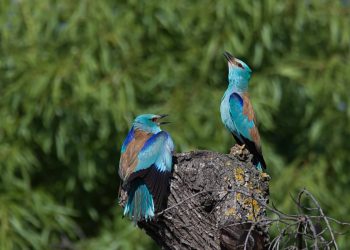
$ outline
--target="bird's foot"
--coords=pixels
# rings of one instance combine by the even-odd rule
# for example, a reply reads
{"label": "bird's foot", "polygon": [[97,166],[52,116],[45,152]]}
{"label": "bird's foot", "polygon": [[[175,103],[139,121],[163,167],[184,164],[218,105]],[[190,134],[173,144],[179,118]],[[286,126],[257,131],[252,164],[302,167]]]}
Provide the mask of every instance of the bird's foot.
{"label": "bird's foot", "polygon": [[126,203],[128,198],[127,194],[126,190],[125,192],[122,188],[120,188],[118,198],[118,204],[123,207],[124,207]]}
{"label": "bird's foot", "polygon": [[240,146],[239,147],[239,154],[243,154],[243,152],[245,148],[245,144],[244,144]]}
{"label": "bird's foot", "polygon": [[267,173],[263,172],[262,171],[261,176],[264,180],[265,179],[270,180],[271,178]]}
{"label": "bird's foot", "polygon": [[245,144],[241,145],[236,144],[236,145],[233,146],[230,150],[230,154],[235,155],[242,155],[245,148]]}

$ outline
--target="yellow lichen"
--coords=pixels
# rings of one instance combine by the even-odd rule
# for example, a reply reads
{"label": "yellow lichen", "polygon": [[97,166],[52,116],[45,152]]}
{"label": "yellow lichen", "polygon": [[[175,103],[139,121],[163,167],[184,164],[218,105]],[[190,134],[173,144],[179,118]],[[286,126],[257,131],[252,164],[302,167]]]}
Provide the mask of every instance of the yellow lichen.
{"label": "yellow lichen", "polygon": [[242,205],[248,212],[246,216],[248,220],[253,221],[255,221],[259,213],[261,208],[259,204],[258,205],[258,201],[254,199],[249,197],[250,198],[247,198],[243,199]]}
{"label": "yellow lichen", "polygon": [[257,221],[257,215],[253,213],[248,213],[247,216],[247,220],[250,221],[255,221],[253,222]]}
{"label": "yellow lichen", "polygon": [[251,203],[252,209],[255,214],[259,213],[260,209],[260,207],[257,200],[253,199],[252,199]]}
{"label": "yellow lichen", "polygon": [[255,221],[253,215],[250,213],[248,213],[247,216],[247,220],[250,221]]}
{"label": "yellow lichen", "polygon": [[254,188],[254,193],[259,194],[263,193],[262,192],[259,188],[255,189]]}
{"label": "yellow lichen", "polygon": [[237,193],[236,196],[236,200],[242,204],[245,209],[253,210],[256,214],[257,213],[260,211],[260,206],[257,200],[254,199],[250,197],[246,198],[243,198],[241,193]]}
{"label": "yellow lichen", "polygon": [[225,211],[225,215],[228,216],[234,215],[236,213],[236,209],[233,207],[231,208],[229,208],[229,209]]}
{"label": "yellow lichen", "polygon": [[241,193],[237,193],[236,196],[237,201],[241,201],[242,200],[242,196]]}
{"label": "yellow lichen", "polygon": [[234,170],[234,176],[237,182],[244,183],[244,170],[242,168],[238,167]]}

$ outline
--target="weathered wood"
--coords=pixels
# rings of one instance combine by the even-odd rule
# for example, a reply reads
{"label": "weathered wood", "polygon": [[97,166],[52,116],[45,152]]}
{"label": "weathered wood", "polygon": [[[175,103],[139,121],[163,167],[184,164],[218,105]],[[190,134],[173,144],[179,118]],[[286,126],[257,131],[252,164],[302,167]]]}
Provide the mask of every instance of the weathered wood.
{"label": "weathered wood", "polygon": [[175,154],[174,159],[174,168],[167,208],[163,212],[159,212],[155,219],[149,222],[139,222],[138,226],[143,229],[164,249],[244,249],[245,244],[247,249],[264,249],[268,240],[267,227],[260,223],[253,227],[251,225],[266,218],[264,205],[268,202],[269,193],[268,188],[269,176],[256,170],[251,163],[251,155],[245,150],[239,154],[239,147],[233,147],[235,154],[228,155],[209,151],[198,151]]}

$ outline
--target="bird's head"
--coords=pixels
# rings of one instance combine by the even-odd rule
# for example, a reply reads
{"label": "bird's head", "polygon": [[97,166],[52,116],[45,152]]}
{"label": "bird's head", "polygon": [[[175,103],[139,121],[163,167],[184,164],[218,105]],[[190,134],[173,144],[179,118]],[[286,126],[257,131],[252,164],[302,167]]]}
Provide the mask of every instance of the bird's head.
{"label": "bird's head", "polygon": [[159,120],[169,115],[164,114],[160,115],[150,114],[143,114],[138,116],[137,116],[133,124],[135,129],[139,129],[150,133],[157,133],[161,131],[160,126],[160,125],[170,123],[168,122],[162,122]]}
{"label": "bird's head", "polygon": [[250,81],[252,71],[247,64],[242,61],[238,59],[233,57],[230,53],[226,52],[225,51],[224,55],[228,62],[228,66],[229,70],[228,76],[229,84],[235,85],[234,86],[243,91],[246,91],[248,87],[249,79]]}

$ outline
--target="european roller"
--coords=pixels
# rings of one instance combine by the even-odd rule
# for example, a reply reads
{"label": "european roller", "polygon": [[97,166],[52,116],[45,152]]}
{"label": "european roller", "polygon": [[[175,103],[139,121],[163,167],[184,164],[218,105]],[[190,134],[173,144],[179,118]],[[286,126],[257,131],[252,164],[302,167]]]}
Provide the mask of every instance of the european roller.
{"label": "european roller", "polygon": [[162,209],[167,196],[172,168],[172,155],[174,148],[173,140],[167,132],[161,130],[160,125],[168,123],[159,121],[166,115],[143,114],[136,117],[128,134],[121,148],[121,156],[119,166],[119,175],[123,182],[122,187],[128,193],[128,198],[124,210],[124,215],[129,217],[135,222],[142,220],[149,220],[153,218],[156,211]]}
{"label": "european roller", "polygon": [[252,71],[251,70],[246,63],[234,57],[226,51],[224,54],[228,62],[228,66],[229,70],[228,75],[228,87],[222,98],[220,109],[221,117],[222,121],[227,129],[231,132],[233,136],[242,149],[246,147],[253,156],[253,162],[257,169],[262,170],[262,168],[266,169],[266,164],[263,157],[260,139],[254,112],[253,107],[248,94],[248,86]]}

